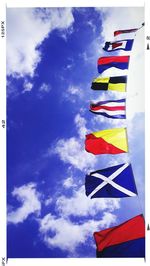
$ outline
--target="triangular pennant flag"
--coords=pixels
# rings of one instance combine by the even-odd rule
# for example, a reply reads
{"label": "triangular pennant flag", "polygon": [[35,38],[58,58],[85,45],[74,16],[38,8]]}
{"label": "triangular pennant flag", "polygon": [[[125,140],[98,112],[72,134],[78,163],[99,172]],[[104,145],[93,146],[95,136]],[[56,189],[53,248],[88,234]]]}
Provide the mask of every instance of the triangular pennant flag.
{"label": "triangular pennant flag", "polygon": [[139,28],[134,28],[134,29],[120,30],[118,30],[114,32],[114,36],[116,36],[120,34],[132,33],[137,31]]}

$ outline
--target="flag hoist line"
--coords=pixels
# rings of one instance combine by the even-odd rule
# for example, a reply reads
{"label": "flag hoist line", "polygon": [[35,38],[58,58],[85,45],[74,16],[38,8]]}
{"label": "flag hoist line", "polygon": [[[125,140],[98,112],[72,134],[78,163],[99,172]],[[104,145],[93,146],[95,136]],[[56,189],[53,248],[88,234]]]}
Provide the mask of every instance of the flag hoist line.
{"label": "flag hoist line", "polygon": [[[128,175],[133,183],[134,188],[134,192],[127,189],[117,184],[112,180],[115,175],[116,179],[118,170],[114,174],[110,174],[110,171],[111,170],[116,167],[121,167],[124,171],[128,166],[132,169],[130,164],[125,164],[123,165],[113,166],[109,168],[98,170],[86,176],[86,180],[85,184],[86,188],[86,195],[91,198],[96,197],[124,197],[124,195],[129,197],[136,196],[138,197],[140,207],[142,214],[143,212],[142,207],[137,190],[135,181],[133,173]],[[126,118],[124,111],[126,107],[125,104],[126,99],[120,99],[122,100],[103,101],[95,103],[90,103],[90,111],[96,114],[99,114],[113,119],[116,118],[120,119],[122,118]],[[107,52],[112,52],[118,50],[132,51],[133,44],[137,31],[141,29],[146,23],[142,23],[141,27],[132,29],[124,30],[119,30],[114,32],[114,37],[131,33],[135,33],[134,37],[132,37],[132,40],[128,39],[123,39],[105,43],[104,50]],[[126,87],[127,77],[123,76],[117,77],[110,77],[112,78],[99,77],[93,80],[91,88],[95,90],[115,90],[115,85],[118,91],[126,91],[125,87]],[[96,154],[102,154],[107,153],[111,154],[122,153],[117,151],[112,152],[112,146],[108,151],[108,143],[106,143],[101,141],[97,142],[97,136],[102,136],[105,142],[108,137],[103,136],[103,135],[103,131],[107,131],[106,129],[102,131],[96,132],[90,134],[86,136],[85,146],[87,151]],[[121,69],[128,69],[129,64],[130,56],[111,56],[109,57],[102,57],[98,59],[98,71],[100,74],[109,68],[114,67]],[[97,145],[98,142],[101,145],[104,152],[101,152],[98,150],[93,152],[86,147],[92,147],[92,145]],[[126,78],[126,81],[123,81],[125,86],[123,87],[123,83],[117,83]],[[119,192],[118,196],[114,196],[118,188]],[[109,191],[108,185],[113,187]],[[120,103],[124,102],[124,108]],[[106,176],[101,174],[105,172]],[[128,148],[127,150],[123,150],[128,153]],[[106,191],[103,189],[107,186]],[[127,141],[127,133],[126,135],[126,143]],[[107,177],[107,172],[109,172],[109,175]],[[121,135],[118,135],[118,139],[121,136]],[[90,145],[86,145],[89,143],[90,138]],[[102,189],[102,192],[98,192]],[[118,175],[123,172],[121,171]],[[105,152],[106,148],[107,152]],[[107,196],[108,190],[109,192]],[[114,135],[113,140],[114,142]]]}

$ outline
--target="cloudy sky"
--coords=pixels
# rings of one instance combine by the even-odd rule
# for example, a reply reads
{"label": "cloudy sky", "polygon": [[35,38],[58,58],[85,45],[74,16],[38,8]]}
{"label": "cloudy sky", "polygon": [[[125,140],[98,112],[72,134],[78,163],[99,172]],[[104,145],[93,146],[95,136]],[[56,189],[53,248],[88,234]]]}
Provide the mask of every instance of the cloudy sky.
{"label": "cloudy sky", "polygon": [[[97,59],[108,54],[102,50],[105,41],[112,41],[114,30],[140,27],[144,20],[144,8],[51,8],[45,9],[19,8],[17,9],[7,9],[7,138],[7,163],[8,219],[8,258],[29,258],[36,257],[50,258],[71,257],[95,257],[95,244],[93,238],[93,232],[118,224],[144,211],[144,77],[144,29],[139,30],[136,34],[128,71],[123,71],[112,68],[104,72],[103,76],[128,74],[127,94],[123,93],[91,91],[90,86],[93,79],[98,76],[97,67]],[[138,191],[138,197],[125,199],[88,199],[85,194],[85,173],[126,162],[131,162]],[[95,131],[122,126],[127,127],[129,147],[129,153],[117,155],[103,155],[95,156],[85,151],[84,146],[85,134]],[[127,121],[118,121],[97,116],[89,112],[89,104],[91,100],[120,99],[127,96]],[[115,54],[128,54],[123,51]]]}

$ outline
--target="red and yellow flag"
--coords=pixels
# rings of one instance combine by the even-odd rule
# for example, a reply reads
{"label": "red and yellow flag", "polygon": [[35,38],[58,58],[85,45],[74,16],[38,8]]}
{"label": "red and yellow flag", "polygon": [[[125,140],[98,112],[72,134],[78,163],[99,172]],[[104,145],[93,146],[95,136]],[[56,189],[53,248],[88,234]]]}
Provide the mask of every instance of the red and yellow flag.
{"label": "red and yellow flag", "polygon": [[127,128],[112,128],[114,129],[109,129],[91,133],[91,134],[86,135],[85,145],[85,149],[86,151],[96,155],[101,154],[116,154],[128,152],[127,134],[126,129]]}

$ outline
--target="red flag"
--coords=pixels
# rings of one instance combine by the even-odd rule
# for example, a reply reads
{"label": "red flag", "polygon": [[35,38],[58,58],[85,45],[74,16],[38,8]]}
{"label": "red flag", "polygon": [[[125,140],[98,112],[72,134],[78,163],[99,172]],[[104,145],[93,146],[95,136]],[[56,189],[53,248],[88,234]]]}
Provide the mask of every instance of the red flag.
{"label": "red flag", "polygon": [[139,215],[117,226],[103,230],[99,232],[94,232],[94,237],[96,242],[97,250],[97,256],[100,257],[144,257],[145,255],[145,226],[144,219],[142,215]]}

